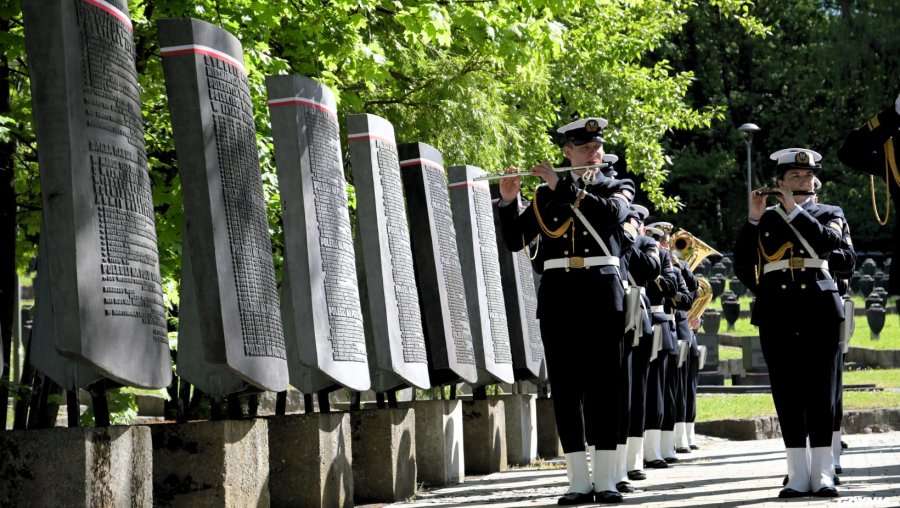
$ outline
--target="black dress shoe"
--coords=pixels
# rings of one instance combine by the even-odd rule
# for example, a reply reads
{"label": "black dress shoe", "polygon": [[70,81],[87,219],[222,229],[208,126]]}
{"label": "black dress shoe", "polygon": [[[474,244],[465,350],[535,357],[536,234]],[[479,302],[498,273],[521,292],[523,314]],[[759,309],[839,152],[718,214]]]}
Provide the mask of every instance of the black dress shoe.
{"label": "black dress shoe", "polygon": [[695,445],[696,444],[691,444],[690,447],[691,450],[699,450],[699,446]]}
{"label": "black dress shoe", "polygon": [[645,463],[645,467],[650,468],[657,469],[668,468],[669,466],[667,462],[663,460],[656,459]]}
{"label": "black dress shoe", "polygon": [[627,471],[627,478],[632,481],[641,480],[645,480],[647,477],[643,471],[639,470]]}
{"label": "black dress shoe", "polygon": [[558,505],[575,505],[593,503],[594,501],[594,492],[584,493],[570,492],[559,498]]}
{"label": "black dress shoe", "polygon": [[606,504],[619,503],[623,502],[623,498],[622,494],[618,492],[608,491],[601,492],[594,493],[594,499],[597,503]]}
{"label": "black dress shoe", "polygon": [[837,489],[833,487],[823,487],[811,495],[818,497],[827,497],[831,498],[835,497],[839,497]]}
{"label": "black dress shoe", "polygon": [[621,481],[616,484],[616,488],[618,492],[623,493],[633,493],[635,490],[633,486],[629,482],[625,481]]}
{"label": "black dress shoe", "polygon": [[845,441],[841,440],[841,448],[843,449],[847,449],[849,447],[847,443]]}
{"label": "black dress shoe", "polygon": [[786,486],[789,480],[789,476],[787,475],[785,475],[783,479],[782,485],[785,486]]}
{"label": "black dress shoe", "polygon": [[676,453],[691,453],[691,452],[690,448],[684,447],[680,447],[675,449]]}
{"label": "black dress shoe", "polygon": [[785,488],[780,491],[778,495],[779,498],[790,498],[805,497],[811,494],[808,492],[800,492],[795,490],[791,488]]}
{"label": "black dress shoe", "polygon": [[671,464],[680,462],[678,461],[680,460],[676,457],[665,457],[664,460],[665,462]]}
{"label": "black dress shoe", "polygon": [[834,475],[833,478],[833,483],[837,486],[841,485],[841,483],[840,478],[836,475]]}
{"label": "black dress shoe", "polygon": [[841,466],[835,466],[835,468],[834,469],[836,474],[841,474],[843,473],[842,468]]}

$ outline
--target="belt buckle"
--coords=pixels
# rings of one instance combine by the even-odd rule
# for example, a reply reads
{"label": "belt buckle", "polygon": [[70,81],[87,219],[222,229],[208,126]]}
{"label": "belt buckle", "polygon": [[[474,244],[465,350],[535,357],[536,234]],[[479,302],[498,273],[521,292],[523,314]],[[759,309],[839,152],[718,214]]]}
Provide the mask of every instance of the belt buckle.
{"label": "belt buckle", "polygon": [[789,264],[792,269],[800,269],[805,267],[805,262],[804,258],[794,257],[790,259],[790,263]]}
{"label": "belt buckle", "polygon": [[584,258],[575,256],[568,258],[568,268],[574,268],[579,269],[584,268]]}

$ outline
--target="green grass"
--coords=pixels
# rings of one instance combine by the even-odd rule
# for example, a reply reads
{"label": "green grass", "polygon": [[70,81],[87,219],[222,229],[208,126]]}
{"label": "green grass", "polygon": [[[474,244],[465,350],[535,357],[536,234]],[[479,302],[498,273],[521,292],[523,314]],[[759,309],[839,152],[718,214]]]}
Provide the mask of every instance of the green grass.
{"label": "green grass", "polygon": [[[770,394],[743,394],[739,395],[699,394],[697,398],[697,421],[708,421],[739,418],[754,418],[764,416],[775,415],[775,408]],[[900,407],[900,393],[888,392],[845,392],[843,400],[844,410],[859,409],[892,408]],[[850,383],[845,378],[845,383]]]}
{"label": "green grass", "polygon": [[879,387],[887,389],[900,389],[900,369],[865,369],[863,370],[845,371],[843,374],[843,382],[845,385],[858,384],[874,384]]}
{"label": "green grass", "polygon": [[743,356],[742,349],[743,348],[730,346],[721,345],[720,343],[718,353],[719,351],[719,360],[742,359]]}

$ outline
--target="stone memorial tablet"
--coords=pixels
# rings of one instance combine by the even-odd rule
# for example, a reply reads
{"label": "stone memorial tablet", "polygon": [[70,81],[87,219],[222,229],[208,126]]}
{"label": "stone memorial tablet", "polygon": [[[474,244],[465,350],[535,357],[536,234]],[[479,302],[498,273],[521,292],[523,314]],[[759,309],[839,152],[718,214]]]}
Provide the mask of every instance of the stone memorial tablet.
{"label": "stone memorial tablet", "polygon": [[370,386],[363,321],[361,310],[346,186],[342,162],[336,101],[332,90],[311,79],[300,76],[269,76],[266,81],[283,215],[285,245],[281,305],[291,383],[304,393],[313,393],[338,385],[358,391],[368,390]]}
{"label": "stone memorial tablet", "polygon": [[426,388],[430,386],[428,374],[427,355],[415,277],[409,230],[393,126],[383,118],[366,114],[348,116],[347,128],[353,179],[356,190],[359,239],[362,262],[358,267],[366,325],[369,354],[375,357],[374,365],[370,362],[372,389],[379,392],[405,385]]}
{"label": "stone memorial tablet", "polygon": [[[514,252],[508,250],[500,235],[497,235],[497,246],[502,287],[508,325],[515,380],[534,380],[541,381],[541,364],[544,354],[540,330],[540,323],[537,317],[537,297],[531,260],[524,249]],[[495,231],[499,231],[499,211],[497,205],[500,199],[499,186],[491,185],[493,219]]]}
{"label": "stone memorial tablet", "polygon": [[185,226],[178,362],[178,374],[208,395],[219,396],[241,390],[248,383],[265,390],[282,391],[288,387],[288,369],[257,148],[253,110],[241,45],[233,35],[214,25],[195,19],[167,19],[158,21],[160,45],[184,201]]}
{"label": "stone memorial tablet", "polygon": [[429,354],[429,373],[432,384],[441,385],[461,380],[472,383],[477,380],[476,362],[465,297],[465,292],[442,156],[434,147],[423,143],[409,143],[399,145],[400,165],[410,222],[411,240],[425,336]]}
{"label": "stone memorial tablet", "polygon": [[69,391],[104,376],[126,385],[157,389],[170,384],[171,374],[164,302],[160,278],[154,209],[145,148],[132,25],[125,0],[95,0],[49,1],[26,0],[22,1],[37,139],[43,201],[41,283],[45,289],[38,295],[39,321],[32,351],[32,363]]}
{"label": "stone memorial tablet", "polygon": [[514,382],[512,358],[497,246],[489,184],[484,181],[474,181],[473,178],[486,174],[482,169],[471,166],[452,166],[448,168],[449,187],[460,258],[466,292],[466,300],[479,374],[478,384],[509,383]]}

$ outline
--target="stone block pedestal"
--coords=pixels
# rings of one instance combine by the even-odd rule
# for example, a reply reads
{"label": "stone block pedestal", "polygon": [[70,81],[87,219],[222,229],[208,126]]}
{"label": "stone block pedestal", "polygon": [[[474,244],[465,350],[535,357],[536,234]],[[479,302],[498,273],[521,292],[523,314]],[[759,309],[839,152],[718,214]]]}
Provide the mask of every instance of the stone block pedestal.
{"label": "stone block pedestal", "polygon": [[259,419],[193,422],[182,424],[161,424],[148,426],[152,434],[153,454],[153,492],[155,504],[178,507],[213,506],[231,507],[252,506],[269,506],[269,446],[267,421]]}
{"label": "stone block pedestal", "polygon": [[506,442],[506,432],[504,402],[495,397],[487,400],[472,400],[463,402],[463,424],[465,469],[466,473],[481,474],[487,474],[508,470]]}
{"label": "stone block pedestal", "polygon": [[416,492],[417,472],[415,441],[415,416],[412,409],[380,409],[355,411],[350,413],[352,444],[352,465],[354,492],[354,501],[358,504],[403,501]]}
{"label": "stone block pedestal", "polygon": [[504,407],[506,430],[507,459],[509,464],[520,465],[528,465],[533,463],[537,456],[538,442],[536,424],[537,419],[536,412],[536,396],[532,394],[512,394],[502,396]]}
{"label": "stone block pedestal", "polygon": [[106,428],[60,428],[37,430],[0,432],[0,504],[19,507],[72,506],[152,506],[154,502],[152,488],[152,451],[150,430],[144,427],[115,426]]}
{"label": "stone block pedestal", "polygon": [[269,452],[269,488],[272,506],[307,506],[348,507],[353,506],[353,474],[351,466],[351,436],[350,417],[348,413],[313,413],[298,415],[276,416],[268,418]]}
{"label": "stone block pedestal", "polygon": [[463,482],[465,478],[464,469],[463,422],[462,404],[461,400],[423,400],[412,402],[411,406],[415,412],[415,449],[418,481],[429,487],[453,485]]}
{"label": "stone block pedestal", "polygon": [[535,401],[537,429],[537,455],[545,459],[550,459],[563,456],[564,455],[556,426],[552,400],[548,398],[540,398]]}

